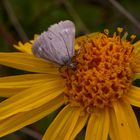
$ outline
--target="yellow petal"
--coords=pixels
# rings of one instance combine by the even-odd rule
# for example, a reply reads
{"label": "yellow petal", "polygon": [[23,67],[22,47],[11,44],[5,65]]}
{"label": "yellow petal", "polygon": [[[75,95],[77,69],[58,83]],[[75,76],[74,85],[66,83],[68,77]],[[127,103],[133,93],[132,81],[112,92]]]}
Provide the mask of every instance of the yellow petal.
{"label": "yellow petal", "polygon": [[132,45],[134,45],[134,50],[135,54],[139,54],[140,50],[140,41],[138,41]]}
{"label": "yellow petal", "polygon": [[43,118],[58,108],[63,104],[64,104],[64,97],[61,95],[57,97],[51,101],[46,104],[45,103],[42,107],[41,105],[40,107],[27,112],[24,112],[16,114],[6,119],[0,121],[0,137],[1,137],[8,134],[20,129],[23,127],[33,123]]}
{"label": "yellow petal", "polygon": [[39,84],[40,83],[44,83],[48,81],[45,79],[41,79],[43,80],[34,80],[26,81],[14,82],[0,83],[0,89],[3,88],[1,89],[8,88],[23,88],[32,87]]}
{"label": "yellow petal", "polygon": [[88,119],[89,115],[84,115],[86,116],[80,116],[75,126],[75,128],[74,128],[72,133],[70,137],[70,140],[74,140],[77,135],[82,129],[86,124]]}
{"label": "yellow petal", "polygon": [[58,115],[51,124],[47,130],[43,138],[43,140],[51,139],[52,140],[57,140],[55,139],[62,140],[68,140],[76,124],[80,114],[80,110],[79,110],[76,108],[74,108],[69,105],[67,105]]}
{"label": "yellow petal", "polygon": [[120,134],[119,132],[118,134],[119,130],[116,117],[114,110],[111,108],[109,109],[110,119],[110,124],[109,135],[111,139],[112,140],[123,140],[120,138]]}
{"label": "yellow petal", "polygon": [[61,81],[60,80],[57,80],[53,81],[47,82],[43,84],[36,87],[28,88],[30,89],[25,90],[22,92],[0,103],[0,120],[1,120],[17,113],[20,112],[28,111],[38,107],[50,101],[61,94],[64,90],[64,84],[59,85]]}
{"label": "yellow petal", "polygon": [[80,110],[71,108],[73,109],[73,113],[71,115],[62,128],[62,129],[58,134],[58,138],[62,140],[69,140],[70,137],[77,123],[78,119],[80,115]]}
{"label": "yellow petal", "polygon": [[[139,78],[140,68],[140,60],[139,62],[140,58],[140,54],[136,56],[135,63],[136,61],[135,72],[136,74]],[[135,76],[134,75],[134,77],[135,77]]]}
{"label": "yellow petal", "polygon": [[12,76],[4,77],[0,78],[0,96],[3,97],[9,97],[15,95],[19,93],[25,89],[35,86],[40,83],[41,84],[55,79],[59,76],[51,74],[25,74],[23,75]]}
{"label": "yellow petal", "polygon": [[6,88],[4,89],[0,89],[0,97],[3,97],[8,98],[17,94],[18,94],[24,90],[28,89],[26,88],[11,88],[13,89],[8,88],[10,89]]}
{"label": "yellow petal", "polygon": [[81,36],[77,38],[76,37],[75,43],[76,41],[76,44],[82,40],[84,40],[88,38],[88,37],[92,38],[95,37],[100,34],[101,36],[102,34],[103,33],[96,32],[95,33],[91,33],[86,35]]}
{"label": "yellow petal", "polygon": [[101,33],[97,32],[93,33],[92,33],[85,35],[81,36],[77,38],[76,37],[75,44],[75,50],[78,50],[80,48],[79,43],[81,43],[83,39],[84,40],[88,38],[89,37],[93,37],[91,38],[95,37],[100,34],[101,36]]}
{"label": "yellow petal", "polygon": [[3,88],[1,89],[8,88],[6,89],[11,88],[23,88],[32,87],[40,83],[43,83],[57,79],[58,77],[57,75],[47,74],[26,74],[24,75],[20,75],[14,76],[4,77],[0,78],[0,89]]}
{"label": "yellow petal", "polygon": [[109,113],[107,108],[106,108],[102,110],[100,109],[101,110],[96,110],[95,112],[91,114],[87,127],[86,133],[86,137],[85,140],[94,140],[92,139],[99,140],[107,140],[109,131],[109,127],[110,123],[109,118]]}
{"label": "yellow petal", "polygon": [[120,139],[123,140],[138,140],[140,137],[139,128],[137,120],[135,115],[129,103],[123,100],[121,100],[119,101],[114,103],[113,105],[117,121],[118,131],[119,129]]}
{"label": "yellow petal", "polygon": [[58,73],[58,67],[57,69],[56,65],[54,65],[45,60],[34,56],[29,54],[23,53],[0,53],[0,64],[3,65],[8,66],[10,67],[19,69],[32,72],[45,73],[59,74]]}
{"label": "yellow petal", "polygon": [[25,81],[36,80],[47,79],[45,80],[52,78],[57,78],[58,76],[57,75],[49,74],[24,74],[22,75],[10,76],[4,77],[0,77],[0,83],[1,83],[5,82],[3,83],[10,82],[16,82]]}
{"label": "yellow petal", "polygon": [[126,98],[130,103],[131,104],[135,106],[140,107],[140,88],[135,86],[132,86],[132,87],[128,93],[127,93],[125,97],[126,97]]}
{"label": "yellow petal", "polygon": [[36,40],[39,35],[35,34],[34,37],[34,39],[29,41],[29,42],[24,43],[20,42],[19,41],[18,45],[14,45],[14,47],[20,51],[25,53],[32,54],[32,46],[34,42],[35,38]]}
{"label": "yellow petal", "polygon": [[32,44],[28,42],[24,44],[20,42],[19,41],[18,45],[14,45],[14,47],[20,51],[25,53],[32,54]]}
{"label": "yellow petal", "polygon": [[133,81],[137,79],[140,79],[140,73],[135,73],[135,75],[133,77]]}

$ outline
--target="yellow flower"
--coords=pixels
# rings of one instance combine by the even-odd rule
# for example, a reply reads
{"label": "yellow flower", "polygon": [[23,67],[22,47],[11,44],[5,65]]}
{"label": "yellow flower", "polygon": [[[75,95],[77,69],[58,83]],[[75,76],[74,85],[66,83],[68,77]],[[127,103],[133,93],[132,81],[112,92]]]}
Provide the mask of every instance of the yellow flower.
{"label": "yellow flower", "polygon": [[108,136],[113,140],[139,140],[140,138],[139,126],[135,115],[131,106],[132,105],[140,107],[140,88],[133,85],[132,81],[140,77],[139,73],[140,71],[140,41],[134,44],[132,44],[134,37],[133,35],[129,41],[125,38],[127,37],[121,38],[121,29],[119,28],[119,34],[114,33],[113,36],[109,36],[106,29],[105,33],[97,33],[91,34],[81,37],[76,40],[75,48],[79,48],[74,59],[76,63],[76,69],[72,69],[65,67],[60,68],[56,65],[46,60],[35,57],[32,53],[31,49],[33,41],[25,44],[19,43],[19,46],[14,46],[22,52],[0,53],[0,64],[19,69],[28,71],[33,73],[15,76],[4,77],[0,79],[0,96],[8,98],[0,104],[0,137],[4,136],[41,119],[49,114],[63,105],[63,108],[51,124],[44,135],[43,140],[73,140],[82,129],[86,126],[86,131],[85,140],[107,140]]}

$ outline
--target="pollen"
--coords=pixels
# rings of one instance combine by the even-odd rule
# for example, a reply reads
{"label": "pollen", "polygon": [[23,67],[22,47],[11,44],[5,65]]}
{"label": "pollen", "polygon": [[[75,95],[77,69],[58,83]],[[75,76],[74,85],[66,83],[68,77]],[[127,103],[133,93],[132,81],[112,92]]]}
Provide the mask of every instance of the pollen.
{"label": "pollen", "polygon": [[88,35],[79,39],[77,43],[78,43],[79,49],[75,57],[76,69],[72,69],[68,68],[63,72],[63,77],[66,81],[66,88],[64,92],[67,100],[72,106],[78,106],[82,108],[88,112],[92,112],[96,106],[96,108],[112,107],[112,103],[118,100],[124,96],[128,91],[132,85],[132,79],[135,72],[135,59],[133,50],[134,46],[132,45],[131,38],[133,41],[134,37],[131,36],[130,41],[121,39],[122,29],[118,27],[118,36],[116,32],[111,37],[107,34],[110,32],[106,31],[105,33],[97,33],[97,35],[93,36]]}

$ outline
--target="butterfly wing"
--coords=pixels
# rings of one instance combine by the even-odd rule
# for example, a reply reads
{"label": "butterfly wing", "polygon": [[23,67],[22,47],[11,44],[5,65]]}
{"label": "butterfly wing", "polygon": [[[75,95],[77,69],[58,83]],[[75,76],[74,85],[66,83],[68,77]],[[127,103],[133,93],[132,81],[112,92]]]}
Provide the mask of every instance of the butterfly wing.
{"label": "butterfly wing", "polygon": [[44,58],[48,60],[52,61],[61,65],[63,65],[67,63],[71,58],[74,54],[74,48],[75,30],[75,26],[72,21],[67,20],[66,21],[62,21],[57,24],[55,24],[49,27],[47,32],[43,32],[35,41],[32,48],[33,54],[34,54],[42,58]]}

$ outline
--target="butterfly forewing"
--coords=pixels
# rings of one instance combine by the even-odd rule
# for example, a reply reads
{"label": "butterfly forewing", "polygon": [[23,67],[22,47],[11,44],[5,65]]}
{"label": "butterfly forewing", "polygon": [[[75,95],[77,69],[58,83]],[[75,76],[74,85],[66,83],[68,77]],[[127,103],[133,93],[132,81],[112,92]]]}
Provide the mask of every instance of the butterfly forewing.
{"label": "butterfly forewing", "polygon": [[32,48],[33,54],[39,57],[52,61],[61,65],[65,65],[74,55],[74,45],[75,31],[75,27],[72,21],[66,20],[67,21],[62,21],[57,24],[50,26],[47,32],[43,32],[35,41]]}
{"label": "butterfly forewing", "polygon": [[[62,21],[57,24],[56,24],[52,26],[48,30],[53,32],[54,33],[60,38],[62,39],[64,43],[67,48],[69,53],[71,54],[69,55],[74,55],[74,46],[73,48],[74,44],[75,32],[75,28],[74,24],[70,21],[67,20],[67,21],[62,22]],[[61,33],[60,31],[61,29]]]}

